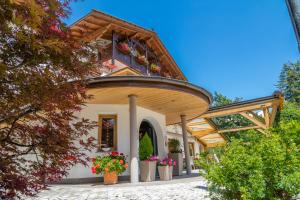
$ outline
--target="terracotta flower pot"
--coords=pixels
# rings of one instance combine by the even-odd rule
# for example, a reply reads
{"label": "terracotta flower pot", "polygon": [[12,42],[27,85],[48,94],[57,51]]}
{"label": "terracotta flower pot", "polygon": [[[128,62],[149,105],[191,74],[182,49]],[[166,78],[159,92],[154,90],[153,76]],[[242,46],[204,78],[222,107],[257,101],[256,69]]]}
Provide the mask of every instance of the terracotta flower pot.
{"label": "terracotta flower pot", "polygon": [[105,185],[109,185],[118,183],[118,173],[115,171],[111,172],[105,172],[104,175],[104,183]]}

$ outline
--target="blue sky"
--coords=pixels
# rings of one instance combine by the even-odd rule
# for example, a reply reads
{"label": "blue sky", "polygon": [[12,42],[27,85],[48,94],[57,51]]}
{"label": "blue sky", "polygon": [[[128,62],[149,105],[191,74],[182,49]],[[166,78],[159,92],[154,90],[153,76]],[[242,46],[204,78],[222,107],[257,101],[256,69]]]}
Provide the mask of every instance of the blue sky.
{"label": "blue sky", "polygon": [[72,3],[72,15],[66,21],[69,25],[92,10],[96,9],[149,29],[153,28],[158,34],[190,82],[205,88],[212,93],[216,91],[231,98],[240,97],[247,99],[271,95],[274,91],[282,65],[288,61],[295,62],[299,57],[296,40],[284,0],[221,0],[217,1],[205,0],[154,0],[150,1],[130,0],[86,0]]}

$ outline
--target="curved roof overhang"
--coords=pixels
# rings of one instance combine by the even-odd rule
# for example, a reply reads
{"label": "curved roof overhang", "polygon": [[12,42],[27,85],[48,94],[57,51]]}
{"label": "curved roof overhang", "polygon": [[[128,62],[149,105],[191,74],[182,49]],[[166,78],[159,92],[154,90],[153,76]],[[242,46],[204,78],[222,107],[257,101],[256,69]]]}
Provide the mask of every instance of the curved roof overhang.
{"label": "curved roof overhang", "polygon": [[182,81],[160,77],[132,76],[111,76],[109,77],[103,77],[90,79],[88,86],[88,94],[94,96],[86,103],[95,104],[128,104],[128,96],[133,94],[137,96],[137,105],[165,115],[167,125],[180,123],[180,115],[186,115],[187,120],[190,120],[207,111],[212,100],[211,94],[204,89],[184,81]]}

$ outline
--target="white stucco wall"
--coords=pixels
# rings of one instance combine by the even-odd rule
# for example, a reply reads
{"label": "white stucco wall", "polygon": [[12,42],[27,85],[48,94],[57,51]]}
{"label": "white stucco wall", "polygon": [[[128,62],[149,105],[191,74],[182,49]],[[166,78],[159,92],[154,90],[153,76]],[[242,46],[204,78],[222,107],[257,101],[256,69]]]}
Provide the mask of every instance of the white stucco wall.
{"label": "white stucco wall", "polygon": [[[98,121],[98,114],[113,114],[117,115],[117,151],[121,152],[129,156],[130,154],[130,144],[129,121],[129,105],[104,104],[87,104],[83,109],[77,116],[81,117],[95,121]],[[159,156],[161,158],[167,155],[167,147],[165,142],[167,138],[166,127],[166,121],[165,116],[159,113],[141,107],[137,107],[137,122],[139,127],[142,121],[146,120],[150,122],[156,131],[157,137]],[[67,178],[82,178],[95,177],[95,175],[91,173],[91,164],[87,167],[80,165],[78,165],[70,169]],[[90,135],[98,139],[98,128],[94,128],[94,129],[90,131]],[[90,157],[94,157],[101,154],[95,150],[92,152],[86,152]],[[128,175],[128,170],[122,174],[123,175]]]}
{"label": "white stucco wall", "polygon": [[[182,150],[184,151],[183,145],[182,130],[181,126],[179,125],[169,125],[171,126],[167,126],[167,138],[170,139],[174,138],[179,140],[180,141]],[[194,144],[194,149],[195,155],[199,153],[200,153],[201,145],[195,138],[188,133],[188,142],[190,142]]]}

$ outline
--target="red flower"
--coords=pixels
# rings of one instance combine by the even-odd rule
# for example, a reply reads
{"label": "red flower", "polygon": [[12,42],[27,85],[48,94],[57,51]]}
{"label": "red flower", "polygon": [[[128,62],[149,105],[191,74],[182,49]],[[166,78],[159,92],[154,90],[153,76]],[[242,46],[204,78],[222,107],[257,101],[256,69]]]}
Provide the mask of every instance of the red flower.
{"label": "red flower", "polygon": [[118,156],[119,154],[120,153],[116,151],[112,151],[111,154],[113,156]]}
{"label": "red flower", "polygon": [[124,163],[124,162],[125,161],[121,160],[119,161],[122,166]]}
{"label": "red flower", "polygon": [[97,173],[96,172],[96,169],[93,165],[91,168],[93,174]]}
{"label": "red flower", "polygon": [[76,158],[75,156],[67,156],[66,159],[67,160],[73,161],[77,159]]}

